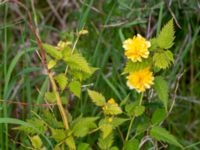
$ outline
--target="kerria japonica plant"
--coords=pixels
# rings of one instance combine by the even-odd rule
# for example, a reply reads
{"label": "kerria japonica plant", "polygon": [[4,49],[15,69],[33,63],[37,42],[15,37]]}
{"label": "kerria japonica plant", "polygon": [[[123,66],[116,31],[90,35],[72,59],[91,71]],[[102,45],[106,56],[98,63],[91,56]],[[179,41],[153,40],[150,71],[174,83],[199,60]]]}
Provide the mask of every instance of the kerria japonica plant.
{"label": "kerria japonica plant", "polygon": [[[174,104],[169,105],[168,98],[169,89],[167,82],[161,75],[163,70],[169,68],[174,61],[173,54],[169,49],[173,46],[174,38],[174,33],[173,20],[170,20],[163,28],[158,36],[149,40],[138,34],[124,41],[122,45],[124,49],[124,54],[127,61],[122,74],[126,76],[126,82],[130,92],[134,94],[134,100],[129,94],[122,100],[118,100],[111,97],[106,98],[103,94],[90,89],[86,89],[91,100],[88,104],[92,102],[92,106],[94,109],[93,113],[77,115],[77,113],[70,109],[68,109],[72,98],[81,99],[83,81],[91,76],[97,69],[90,66],[86,60],[81,54],[76,47],[77,42],[81,36],[87,34],[87,30],[82,30],[78,32],[76,40],[68,41],[61,41],[55,46],[41,43],[46,53],[45,57],[47,62],[48,75],[51,87],[45,92],[44,97],[45,101],[49,104],[56,104],[46,109],[33,112],[33,117],[26,122],[31,126],[20,126],[16,128],[29,137],[21,136],[22,144],[33,149],[39,149],[43,150],[47,149],[62,150],[68,149],[71,150],[122,150],[135,150],[152,148],[157,149],[163,146],[174,146],[179,148],[184,148],[179,142],[164,126],[164,120],[169,116]],[[153,94],[156,103],[149,99]],[[59,112],[60,116],[56,113]]]}
{"label": "kerria japonica plant", "polygon": [[[101,94],[94,91],[88,90],[89,95],[94,103],[98,106],[101,106],[105,116],[104,122],[104,126],[99,126],[102,131],[101,143],[99,145],[101,149],[120,149],[111,146],[113,141],[111,137],[117,129],[119,131],[123,143],[122,150],[132,150],[153,148],[158,150],[159,144],[157,143],[166,143],[182,149],[183,147],[171,133],[165,128],[161,127],[164,121],[169,115],[173,107],[174,103],[171,104],[169,109],[168,95],[169,91],[168,84],[163,76],[161,76],[163,70],[168,69],[174,61],[173,53],[169,49],[174,45],[175,33],[173,25],[173,20],[171,19],[162,29],[158,36],[149,40],[144,38],[143,36],[139,34],[127,39],[123,42],[124,54],[127,60],[124,70],[122,74],[126,76],[127,81],[126,83],[130,90],[137,93],[137,99],[133,102],[129,97],[129,95],[121,101],[119,106],[112,97],[106,102],[104,97]],[[162,105],[152,108],[150,106],[148,98],[152,93],[158,97],[158,102],[160,101]],[[121,131],[119,125],[126,129],[125,134]],[[167,148],[168,144],[163,147]]]}

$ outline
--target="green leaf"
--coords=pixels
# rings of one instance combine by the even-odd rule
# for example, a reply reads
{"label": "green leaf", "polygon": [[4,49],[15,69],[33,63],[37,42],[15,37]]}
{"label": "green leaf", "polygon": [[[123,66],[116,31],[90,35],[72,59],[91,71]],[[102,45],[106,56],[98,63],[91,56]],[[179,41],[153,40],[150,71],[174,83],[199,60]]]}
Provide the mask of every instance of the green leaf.
{"label": "green leaf", "polygon": [[68,139],[67,137],[65,141],[70,150],[76,150],[76,147],[74,139],[72,136],[69,136]]}
{"label": "green leaf", "polygon": [[139,143],[140,145],[139,140],[135,139],[131,139],[131,140],[125,142],[124,146],[124,150],[139,150]]}
{"label": "green leaf", "polygon": [[143,133],[148,129],[150,125],[149,122],[146,121],[137,125],[136,134],[137,136]]}
{"label": "green leaf", "polygon": [[41,116],[40,114],[41,117],[44,121],[45,122],[51,126],[53,128],[64,128],[63,122],[62,121],[58,121],[55,115],[52,115],[52,112],[48,109],[44,109],[42,110],[41,111]]}
{"label": "green leaf", "polygon": [[106,150],[110,149],[111,145],[112,147],[113,141],[113,134],[111,134],[105,138],[100,137],[98,140],[98,146],[101,148],[99,149]]}
{"label": "green leaf", "polygon": [[153,114],[151,121],[153,124],[153,125],[160,124],[164,119],[166,115],[165,110],[163,109],[159,109],[161,108],[157,109],[156,110]]}
{"label": "green leaf", "polygon": [[124,74],[137,71],[145,68],[151,65],[151,63],[150,59],[145,59],[141,62],[134,62],[130,60],[127,61],[129,62],[127,62],[123,72],[122,74]]}
{"label": "green leaf", "polygon": [[48,103],[56,103],[56,96],[54,92],[46,92],[45,94],[45,98]]}
{"label": "green leaf", "polygon": [[25,132],[27,134],[33,135],[36,134],[42,133],[44,134],[47,130],[47,126],[44,122],[44,121],[40,119],[33,118],[31,119],[26,120],[26,123],[31,125],[34,127],[28,126],[23,125],[15,128],[15,129]]}
{"label": "green leaf", "polygon": [[95,123],[95,121],[99,118],[95,117],[87,117],[83,118],[79,118],[74,121],[72,125],[73,129],[72,127],[73,134],[77,137],[83,137],[88,134],[88,132],[92,129],[96,128],[97,127]]}
{"label": "green leaf", "polygon": [[37,149],[41,148],[43,144],[42,141],[38,135],[36,135],[30,138],[30,139],[33,147]]}
{"label": "green leaf", "polygon": [[127,104],[126,103],[125,110],[129,116],[131,116],[135,115],[135,110],[136,106],[140,105],[139,104],[139,101],[135,101]]}
{"label": "green leaf", "polygon": [[166,111],[167,111],[168,105],[168,95],[169,91],[167,82],[165,81],[163,77],[159,76],[155,78],[154,82],[154,86],[153,86],[159,98],[162,102],[164,106]]}
{"label": "green leaf", "polygon": [[153,127],[150,131],[150,136],[156,139],[156,140],[166,142],[173,145],[177,146],[181,148],[183,148],[183,146],[178,142],[176,138],[165,129],[157,126]]}
{"label": "green leaf", "polygon": [[56,141],[59,142],[63,140],[67,137],[67,134],[64,129],[52,129],[54,128],[51,129],[52,135],[51,137]]}
{"label": "green leaf", "polygon": [[105,123],[103,124],[102,124],[99,126],[101,131],[102,131],[102,138],[104,139],[111,133],[113,128],[112,125],[107,123],[108,124]]}
{"label": "green leaf", "polygon": [[64,90],[68,82],[68,80],[65,74],[63,73],[60,74],[55,77],[55,79],[59,86],[61,90]]}
{"label": "green leaf", "polygon": [[70,91],[74,93],[74,95],[78,97],[79,98],[80,98],[81,90],[81,86],[80,82],[76,81],[72,81],[71,83],[70,81],[69,87]]}
{"label": "green leaf", "polygon": [[82,81],[88,79],[90,76],[91,78],[91,75],[99,68],[90,67],[91,72],[89,73],[78,70],[73,70],[69,69],[68,73],[72,76],[74,80],[77,80]]}
{"label": "green leaf", "polygon": [[52,69],[56,64],[57,62],[54,60],[50,60],[47,65],[48,67],[48,69]]}
{"label": "green leaf", "polygon": [[71,54],[71,53],[69,54],[64,56],[63,60],[68,64],[71,69],[76,70],[77,70],[88,73],[88,74],[92,74],[93,72],[93,71],[85,59],[81,54],[77,53]]}
{"label": "green leaf", "polygon": [[89,144],[85,143],[79,143],[77,150],[92,150]]}
{"label": "green leaf", "polygon": [[129,119],[122,118],[116,117],[115,116],[112,120],[111,125],[112,123],[113,128],[115,128],[119,126],[125,122],[129,120]]}
{"label": "green leaf", "polygon": [[173,53],[171,51],[167,50],[168,51],[164,51],[155,53],[153,57],[154,65],[159,68],[164,69],[168,68],[171,64],[172,63],[174,62]]}
{"label": "green leaf", "polygon": [[104,103],[106,103],[105,98],[102,94],[95,91],[89,90],[90,89],[87,90],[90,97],[93,103],[94,103],[98,106],[102,106],[106,104]]}
{"label": "green leaf", "polygon": [[129,94],[120,102],[120,106],[122,106],[126,104],[129,99],[130,94]]}
{"label": "green leaf", "polygon": [[145,107],[143,106],[136,106],[134,112],[135,116],[137,117],[143,114],[145,110]]}
{"label": "green leaf", "polygon": [[113,104],[108,103],[107,102],[103,108],[104,113],[107,115],[117,115],[122,113],[122,111],[118,104],[116,103],[111,103]]}
{"label": "green leaf", "polygon": [[171,19],[162,29],[160,33],[157,38],[157,42],[159,47],[164,49],[168,49],[172,47],[174,43],[173,42],[175,38],[174,34],[175,34],[174,28],[173,25],[173,19]]}
{"label": "green leaf", "polygon": [[157,39],[156,38],[152,38],[151,40],[150,38],[151,48],[150,46],[149,50],[152,51],[156,50],[158,46],[157,41]]}
{"label": "green leaf", "polygon": [[113,147],[111,147],[110,150],[119,150],[119,148],[115,146]]}
{"label": "green leaf", "polygon": [[59,50],[55,47],[51,45],[47,44],[43,44],[43,47],[48,54],[54,58],[58,60],[62,59],[62,55],[61,51],[57,51]]}

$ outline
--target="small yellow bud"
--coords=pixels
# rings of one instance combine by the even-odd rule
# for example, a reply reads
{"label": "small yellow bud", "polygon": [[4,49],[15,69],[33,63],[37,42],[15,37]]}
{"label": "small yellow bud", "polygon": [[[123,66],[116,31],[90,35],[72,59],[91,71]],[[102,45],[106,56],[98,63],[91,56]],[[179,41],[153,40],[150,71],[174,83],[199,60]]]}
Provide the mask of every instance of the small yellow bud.
{"label": "small yellow bud", "polygon": [[69,45],[73,44],[72,43],[68,41],[64,42],[66,41],[59,41],[57,45],[57,48],[61,50]]}
{"label": "small yellow bud", "polygon": [[83,35],[88,34],[88,30],[82,29],[84,30],[79,31],[78,35],[81,36],[79,35]]}
{"label": "small yellow bud", "polygon": [[112,98],[111,97],[108,101],[109,104],[115,104],[116,103],[114,99]]}
{"label": "small yellow bud", "polygon": [[113,120],[111,116],[109,119],[108,117],[108,122],[112,122]]}

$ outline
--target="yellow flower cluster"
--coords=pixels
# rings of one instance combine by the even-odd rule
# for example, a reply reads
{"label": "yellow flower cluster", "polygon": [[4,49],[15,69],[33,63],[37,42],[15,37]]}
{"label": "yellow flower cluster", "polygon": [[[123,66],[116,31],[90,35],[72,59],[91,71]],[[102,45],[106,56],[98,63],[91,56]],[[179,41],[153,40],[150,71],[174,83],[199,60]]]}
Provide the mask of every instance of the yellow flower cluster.
{"label": "yellow flower cluster", "polygon": [[[147,58],[148,58],[149,54],[149,50],[148,49],[151,45],[152,44],[140,35],[138,33],[136,37],[135,35],[131,40],[130,38],[124,41],[123,46],[123,47],[125,50],[125,56],[129,59],[134,62],[142,62],[142,59]],[[151,72],[149,67],[134,72],[132,72],[128,75],[127,80],[128,78],[127,84],[130,89],[134,89],[138,92],[144,92],[145,90],[150,88],[153,83],[154,77],[153,78],[153,73]]]}

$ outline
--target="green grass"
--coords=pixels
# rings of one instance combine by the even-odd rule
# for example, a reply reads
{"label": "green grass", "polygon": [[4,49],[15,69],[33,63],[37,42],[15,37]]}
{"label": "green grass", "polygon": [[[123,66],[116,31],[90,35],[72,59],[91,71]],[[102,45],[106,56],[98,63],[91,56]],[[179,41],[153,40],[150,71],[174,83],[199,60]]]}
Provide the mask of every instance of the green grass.
{"label": "green grass", "polygon": [[[41,40],[49,43],[56,44],[60,38],[66,37],[73,38],[69,33],[73,31],[75,32],[85,27],[90,33],[79,39],[77,47],[87,59],[91,65],[100,68],[91,79],[86,81],[84,84],[93,84],[91,88],[102,92],[107,99],[114,97],[119,103],[130,91],[126,85],[126,78],[121,74],[124,65],[125,59],[123,55],[122,41],[127,38],[137,33],[147,36],[147,29],[150,15],[150,35],[157,35],[164,23],[170,19],[174,15],[181,27],[176,26],[176,35],[175,44],[172,49],[176,60],[174,65],[164,73],[170,84],[171,97],[173,97],[178,74],[184,73],[179,82],[179,86],[176,95],[177,95],[176,104],[168,120],[165,125],[174,135],[180,139],[183,144],[188,145],[188,149],[198,149],[199,145],[200,125],[200,106],[198,102],[200,101],[200,72],[200,51],[199,53],[200,46],[199,42],[200,38],[200,13],[199,2],[196,0],[189,1],[174,0],[170,5],[165,2],[154,0],[143,2],[135,0],[112,0],[100,1],[90,0],[78,1],[74,3],[70,0],[68,5],[62,7],[62,2],[53,2],[57,10],[66,25],[64,29],[46,1],[42,1],[24,0],[23,3],[31,12],[33,17],[34,23],[38,28]],[[8,139],[18,140],[12,136],[17,134],[10,133],[11,129],[8,123],[13,123],[3,118],[17,118],[21,120],[25,120],[32,116],[31,110],[40,112],[41,108],[31,106],[31,104],[40,104],[45,103],[43,96],[45,92],[49,87],[48,81],[42,73],[41,62],[37,54],[37,46],[34,38],[28,26],[27,17],[27,13],[21,8],[16,9],[12,3],[2,3],[0,6],[0,49],[2,49],[0,63],[0,98],[6,101],[11,100],[28,103],[29,105],[25,107],[4,102],[0,102],[0,122],[5,124],[0,124],[0,149],[7,150],[11,148],[14,143]],[[93,105],[88,102],[88,95],[83,91],[81,102],[77,102],[77,106],[74,106],[75,115],[95,113],[96,109]],[[129,96],[135,100],[136,93],[132,92]],[[168,11],[170,7],[172,12]]]}

